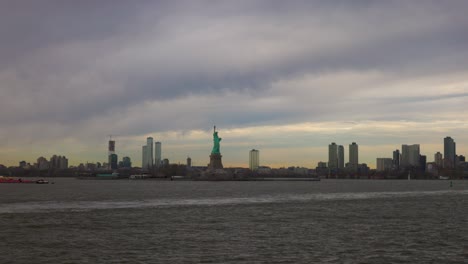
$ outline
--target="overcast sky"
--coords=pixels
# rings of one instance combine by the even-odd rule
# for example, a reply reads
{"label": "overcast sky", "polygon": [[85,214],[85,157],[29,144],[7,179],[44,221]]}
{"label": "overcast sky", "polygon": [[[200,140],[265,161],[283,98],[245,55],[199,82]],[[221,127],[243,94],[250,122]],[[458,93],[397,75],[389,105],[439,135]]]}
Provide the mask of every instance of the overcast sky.
{"label": "overcast sky", "polygon": [[345,161],[348,162],[348,145],[355,141],[359,146],[359,162],[375,166],[376,157],[391,157],[392,151],[404,144],[421,144],[421,151],[431,162],[436,151],[443,151],[443,137],[452,136],[456,141],[458,154],[468,155],[468,1],[252,1],[177,1],[75,0],[39,1],[5,0],[0,3],[0,164],[15,165],[21,160],[33,163],[40,155],[48,158],[54,154],[67,156],[71,165],[88,162],[106,161],[108,135],[114,135],[118,157],[130,156],[135,165],[141,166],[141,147],[149,136],[162,143],[163,157],[182,164],[189,155],[195,165],[207,165],[212,145],[212,126],[216,125],[222,138],[221,149],[224,166],[248,166],[248,150],[259,149],[261,165],[315,167],[318,161],[328,161],[328,145],[332,142],[345,146]]}

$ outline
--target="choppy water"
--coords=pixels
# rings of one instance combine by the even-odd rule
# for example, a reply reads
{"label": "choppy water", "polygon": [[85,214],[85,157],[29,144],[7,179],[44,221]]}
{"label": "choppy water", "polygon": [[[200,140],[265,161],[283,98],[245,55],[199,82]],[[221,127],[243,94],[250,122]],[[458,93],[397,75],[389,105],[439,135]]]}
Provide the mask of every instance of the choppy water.
{"label": "choppy water", "polygon": [[319,182],[253,182],[117,181],[92,181],[68,179],[55,179],[55,185],[15,184],[0,184],[0,263],[235,263],[468,263],[468,182],[457,181],[451,189],[448,181],[377,181],[355,180],[326,180]]}

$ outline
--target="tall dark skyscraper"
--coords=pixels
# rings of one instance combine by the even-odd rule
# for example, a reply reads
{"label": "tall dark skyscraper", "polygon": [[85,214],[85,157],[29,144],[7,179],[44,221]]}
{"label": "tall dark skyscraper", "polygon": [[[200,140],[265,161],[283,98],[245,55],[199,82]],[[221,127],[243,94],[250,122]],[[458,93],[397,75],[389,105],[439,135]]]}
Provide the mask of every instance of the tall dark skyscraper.
{"label": "tall dark skyscraper", "polygon": [[419,167],[421,171],[425,172],[426,168],[427,158],[425,155],[420,155],[419,162]]}
{"label": "tall dark skyscraper", "polygon": [[162,158],[162,146],[161,142],[156,142],[155,145],[155,165],[156,167],[160,167],[161,166]]}
{"label": "tall dark skyscraper", "polygon": [[[108,168],[111,169],[116,169],[117,165],[115,165],[115,167],[116,168],[112,167],[112,163],[115,153],[115,141],[110,139],[108,143]],[[117,164],[117,161],[115,161],[115,164]]]}
{"label": "tall dark skyscraper", "polygon": [[400,167],[400,152],[397,148],[397,150],[393,151],[393,157],[392,161],[393,165],[392,163],[394,169],[399,169]]}
{"label": "tall dark skyscraper", "polygon": [[329,146],[329,154],[328,165],[329,169],[337,169],[338,167],[338,144],[337,146],[335,142],[332,142]]}
{"label": "tall dark skyscraper", "polygon": [[114,154],[109,155],[109,161],[108,159],[109,164],[109,168],[114,170],[118,168],[118,158],[117,154],[113,153]]}
{"label": "tall dark skyscraper", "polygon": [[355,171],[357,170],[359,162],[358,159],[358,146],[355,142],[351,142],[353,143],[349,145],[349,166]]}
{"label": "tall dark skyscraper", "polygon": [[453,168],[455,167],[456,147],[454,140],[450,137],[445,137],[444,140],[444,167],[449,168]]}
{"label": "tall dark skyscraper", "polygon": [[434,161],[435,163],[438,168],[442,168],[443,166],[443,157],[441,153],[440,152],[436,152],[438,153],[435,153],[434,157]]}
{"label": "tall dark skyscraper", "polygon": [[339,145],[338,148],[338,167],[339,169],[343,169],[344,167],[344,147],[341,145]]}

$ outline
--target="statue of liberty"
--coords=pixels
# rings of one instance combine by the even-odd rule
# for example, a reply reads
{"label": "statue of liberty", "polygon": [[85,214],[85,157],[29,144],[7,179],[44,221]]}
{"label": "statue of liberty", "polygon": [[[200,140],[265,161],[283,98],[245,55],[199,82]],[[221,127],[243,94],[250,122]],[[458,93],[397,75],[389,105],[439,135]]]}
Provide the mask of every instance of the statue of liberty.
{"label": "statue of liberty", "polygon": [[211,154],[220,154],[220,141],[223,139],[218,136],[218,132],[216,130],[216,126],[214,126],[213,135],[213,143],[214,143]]}
{"label": "statue of liberty", "polygon": [[213,146],[212,151],[210,157],[210,162],[208,166],[209,171],[210,170],[214,170],[223,169],[222,160],[222,156],[220,152],[220,142],[222,139],[218,136],[218,132],[216,130],[216,126],[214,126],[213,135]]}

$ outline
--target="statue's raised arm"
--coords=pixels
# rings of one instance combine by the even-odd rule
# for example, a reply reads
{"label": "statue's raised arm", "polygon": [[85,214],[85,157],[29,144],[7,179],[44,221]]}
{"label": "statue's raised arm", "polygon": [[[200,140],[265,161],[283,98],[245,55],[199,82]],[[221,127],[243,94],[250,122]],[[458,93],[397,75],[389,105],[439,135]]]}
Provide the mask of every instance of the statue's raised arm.
{"label": "statue's raised arm", "polygon": [[218,132],[216,130],[216,126],[214,126],[213,139],[213,148],[211,153],[214,154],[220,154],[220,141],[223,139],[218,136]]}

